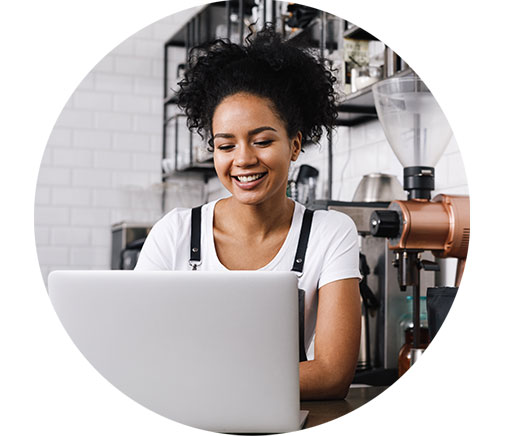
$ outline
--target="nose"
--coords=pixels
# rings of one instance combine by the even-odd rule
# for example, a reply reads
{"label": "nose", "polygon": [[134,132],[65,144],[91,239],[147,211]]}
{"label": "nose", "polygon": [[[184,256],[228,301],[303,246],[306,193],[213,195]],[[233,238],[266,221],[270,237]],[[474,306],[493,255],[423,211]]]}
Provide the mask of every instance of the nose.
{"label": "nose", "polygon": [[242,142],[235,151],[234,160],[234,165],[241,167],[247,167],[255,165],[258,163],[258,158],[256,154],[256,150],[248,144]]}

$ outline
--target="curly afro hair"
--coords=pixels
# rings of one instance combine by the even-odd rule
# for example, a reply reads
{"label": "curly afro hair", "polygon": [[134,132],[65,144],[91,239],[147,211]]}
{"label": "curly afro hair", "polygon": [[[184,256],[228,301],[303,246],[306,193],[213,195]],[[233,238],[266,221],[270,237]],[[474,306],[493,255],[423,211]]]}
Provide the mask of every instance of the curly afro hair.
{"label": "curly afro hair", "polygon": [[226,40],[220,39],[193,48],[190,54],[188,66],[183,79],[178,83],[177,100],[178,106],[186,113],[188,129],[197,131],[203,139],[207,136],[209,145],[213,148],[212,137],[212,120],[216,107],[226,97],[242,92],[253,94],[271,101],[276,112],[285,124],[288,136],[292,138],[300,131],[303,137],[303,144],[310,141],[318,142],[321,137],[323,127],[332,129],[338,116],[339,99],[334,89],[335,78],[325,64],[315,56],[309,48],[303,48],[292,45],[291,41],[284,41],[269,23],[259,33],[247,35],[245,47]]}

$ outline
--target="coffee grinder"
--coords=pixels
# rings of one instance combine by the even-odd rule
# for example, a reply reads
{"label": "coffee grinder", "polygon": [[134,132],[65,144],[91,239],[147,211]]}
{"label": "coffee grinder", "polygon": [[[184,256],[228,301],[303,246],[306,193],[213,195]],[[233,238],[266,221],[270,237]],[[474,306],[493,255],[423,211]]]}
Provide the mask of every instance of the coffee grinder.
{"label": "coffee grinder", "polygon": [[420,269],[427,271],[438,271],[438,264],[421,258],[422,253],[429,250],[437,257],[458,257],[455,286],[459,286],[463,271],[469,243],[470,224],[468,196],[437,195],[431,200],[431,193],[434,189],[435,166],[452,136],[452,132],[444,114],[428,88],[417,75],[409,76],[390,78],[377,83],[373,87],[376,110],[389,144],[404,168],[404,188],[408,193],[408,200],[394,200],[387,209],[374,211],[370,218],[370,231],[373,236],[388,238],[388,248],[395,253],[394,265],[398,271],[398,281],[401,291],[406,291],[407,287],[413,288],[413,306],[412,311],[414,331],[411,355],[411,365],[415,362],[422,352],[420,348]]}

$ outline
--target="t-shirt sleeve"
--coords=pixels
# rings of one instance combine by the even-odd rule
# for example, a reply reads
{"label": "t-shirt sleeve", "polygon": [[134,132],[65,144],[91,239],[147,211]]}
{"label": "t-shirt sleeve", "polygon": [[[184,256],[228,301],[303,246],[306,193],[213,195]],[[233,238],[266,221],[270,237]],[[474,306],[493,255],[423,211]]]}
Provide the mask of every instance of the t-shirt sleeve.
{"label": "t-shirt sleeve", "polygon": [[318,288],[337,280],[351,278],[362,278],[359,269],[359,250],[358,235],[356,227],[352,219],[345,214],[335,211],[328,211],[330,215],[324,228],[325,233],[321,235],[328,246],[326,251],[322,270],[319,277]]}
{"label": "t-shirt sleeve", "polygon": [[173,270],[176,242],[176,238],[179,226],[179,219],[177,210],[173,210],[166,215],[153,226],[141,250],[135,269],[139,271],[164,270]]}

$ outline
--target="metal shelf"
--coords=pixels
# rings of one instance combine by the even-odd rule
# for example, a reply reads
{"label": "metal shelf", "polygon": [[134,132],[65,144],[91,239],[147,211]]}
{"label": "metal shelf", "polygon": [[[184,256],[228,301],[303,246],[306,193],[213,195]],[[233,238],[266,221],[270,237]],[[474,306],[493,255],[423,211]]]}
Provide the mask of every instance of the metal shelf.
{"label": "metal shelf", "polygon": [[303,36],[303,34],[309,33],[314,27],[315,26],[320,24],[320,18],[319,16],[314,18],[306,25],[306,27],[301,28],[297,28],[293,30],[287,35],[287,39],[295,39]]}
{"label": "metal shelf", "polygon": [[[292,29],[291,31],[286,31],[285,38],[287,40],[291,40],[306,47],[316,48],[321,50],[326,49],[333,51],[338,49],[338,41],[331,37],[337,33],[331,27],[338,18],[325,13],[325,18],[320,15],[312,19],[305,27]],[[322,23],[325,27],[326,30],[322,31]]]}
{"label": "metal shelf", "polygon": [[173,104],[177,104],[177,100],[174,94],[170,95],[165,98],[164,97],[163,103],[164,105]]}
{"label": "metal shelf", "polygon": [[344,38],[359,40],[365,40],[378,41],[378,38],[375,37],[363,29],[357,26],[354,26],[344,31]]}
{"label": "metal shelf", "polygon": [[[167,178],[172,174],[195,171],[210,170],[214,171],[213,161],[212,157],[206,159],[202,161],[196,160],[193,156],[193,133],[188,132],[188,138],[190,139],[183,144],[179,144],[179,119],[187,119],[186,115],[183,113],[177,113],[164,120],[164,138],[167,138],[166,130],[173,121],[175,123],[174,127],[173,148],[172,153],[174,160],[174,167],[170,173],[166,173],[163,171],[162,175],[163,179]],[[185,166],[177,169],[179,152],[183,151],[181,147],[188,148],[188,153],[189,161],[185,162]],[[163,150],[163,154],[162,158],[163,160],[169,157],[168,149],[164,146]]]}
{"label": "metal shelf", "polygon": [[212,177],[216,176],[216,172],[214,168],[209,165],[213,165],[212,159],[211,161],[206,161],[201,164],[194,164],[188,167],[181,169],[172,171],[171,173],[164,173],[162,176],[163,181],[164,181],[176,175],[188,173],[198,173],[202,174],[206,177]]}
{"label": "metal shelf", "polygon": [[376,119],[377,117],[371,86],[368,86],[348,95],[342,102],[340,108],[340,114],[339,119],[336,124],[340,126],[353,126]]}
{"label": "metal shelf", "polygon": [[[339,126],[354,126],[377,119],[377,115],[372,90],[372,84],[353,93],[346,96],[346,97],[342,102],[340,108],[340,116],[338,121],[336,124]],[[412,73],[412,69],[408,68],[398,72],[390,77],[401,77]]]}

